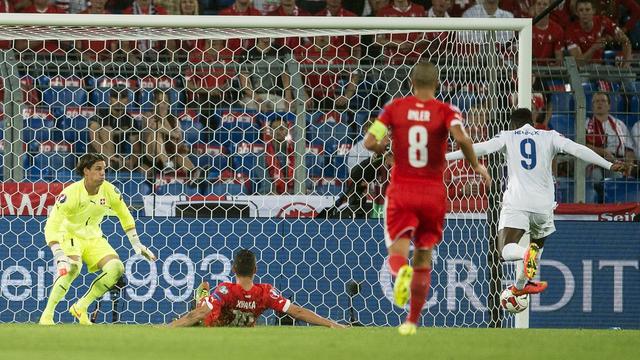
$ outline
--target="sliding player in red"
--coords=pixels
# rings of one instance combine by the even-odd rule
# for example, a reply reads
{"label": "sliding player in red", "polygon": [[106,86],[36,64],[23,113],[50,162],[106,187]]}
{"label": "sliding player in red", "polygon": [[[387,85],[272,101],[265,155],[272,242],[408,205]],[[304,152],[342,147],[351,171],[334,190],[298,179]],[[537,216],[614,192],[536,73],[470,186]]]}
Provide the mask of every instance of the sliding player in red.
{"label": "sliding player in red", "polygon": [[257,318],[267,309],[286,313],[294,318],[316,325],[320,325],[332,328],[344,328],[345,326],[320,316],[309,310],[294,304],[284,297],[270,284],[255,284],[253,280],[256,272],[256,257],[250,250],[243,249],[236,253],[233,264],[233,270],[236,276],[236,283],[224,282],[218,285],[213,293],[209,294],[209,286],[208,282],[203,282],[196,291],[196,297],[197,305],[195,309],[169,324],[169,326],[176,327],[195,326],[200,324],[207,327],[227,326],[232,327],[254,327]]}

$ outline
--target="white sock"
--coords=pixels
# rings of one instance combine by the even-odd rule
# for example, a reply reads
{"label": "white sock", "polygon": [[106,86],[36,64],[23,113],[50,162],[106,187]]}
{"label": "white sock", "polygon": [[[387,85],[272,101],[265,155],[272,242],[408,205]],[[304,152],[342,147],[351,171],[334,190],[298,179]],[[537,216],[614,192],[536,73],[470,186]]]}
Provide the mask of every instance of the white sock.
{"label": "white sock", "polygon": [[521,246],[516,243],[509,243],[503,247],[502,256],[505,261],[510,261],[523,260],[526,252],[527,248]]}
{"label": "white sock", "polygon": [[525,276],[524,271],[524,264],[522,261],[518,261],[517,263],[516,261],[516,278],[515,285],[516,289],[521,290],[522,290],[528,281],[528,278]]}

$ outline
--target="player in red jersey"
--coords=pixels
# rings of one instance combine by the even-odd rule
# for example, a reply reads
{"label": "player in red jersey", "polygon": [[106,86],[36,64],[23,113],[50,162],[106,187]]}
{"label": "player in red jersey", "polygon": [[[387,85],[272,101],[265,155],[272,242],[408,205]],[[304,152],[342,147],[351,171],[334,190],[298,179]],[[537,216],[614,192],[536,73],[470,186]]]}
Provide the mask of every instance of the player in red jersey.
{"label": "player in red jersey", "polygon": [[284,297],[271,284],[257,284],[253,282],[256,271],[256,257],[250,250],[243,249],[236,253],[233,264],[233,270],[236,275],[236,283],[224,282],[218,285],[213,293],[209,294],[209,283],[203,282],[196,292],[197,305],[195,309],[168,325],[174,327],[183,327],[201,324],[207,327],[229,326],[234,327],[253,327],[257,318],[267,309],[286,313],[292,317],[310,324],[326,326],[332,328],[344,328],[345,326],[320,316],[309,310],[294,304]]}
{"label": "player in red jersey", "polygon": [[[435,94],[439,81],[439,70],[432,63],[425,62],[416,64],[410,77],[415,95],[396,99],[387,104],[364,138],[364,147],[378,153],[384,153],[389,141],[386,131],[391,130],[393,152],[395,161],[391,175],[391,184],[388,189],[385,219],[385,240],[389,255],[388,262],[392,275],[396,276],[394,288],[394,301],[397,306],[404,307],[410,297],[410,311],[406,320],[398,330],[403,335],[415,335],[422,308],[428,294],[432,264],[432,248],[441,241],[446,207],[447,194],[443,180],[445,165],[445,156],[449,134],[455,139],[474,171],[482,176],[488,184],[491,179],[486,168],[477,162],[470,137],[465,132],[459,110],[455,107],[436,100]],[[413,267],[408,265],[408,257],[412,238],[414,243]]]}

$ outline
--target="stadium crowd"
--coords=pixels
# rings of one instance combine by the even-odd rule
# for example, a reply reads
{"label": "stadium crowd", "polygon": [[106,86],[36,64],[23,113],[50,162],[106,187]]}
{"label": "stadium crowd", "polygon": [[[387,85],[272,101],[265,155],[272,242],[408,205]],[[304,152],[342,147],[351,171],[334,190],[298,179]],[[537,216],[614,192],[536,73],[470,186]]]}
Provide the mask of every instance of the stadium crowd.
{"label": "stadium crowd", "polygon": [[[177,177],[187,184],[178,191],[210,193],[218,189],[248,193],[293,193],[295,131],[291,131],[298,111],[308,113],[305,160],[312,190],[318,193],[340,193],[341,182],[358,182],[347,174],[358,163],[371,161],[358,148],[363,128],[390,97],[408,94],[410,90],[405,80],[407,66],[450,46],[448,52],[468,54],[489,41],[485,32],[439,33],[434,32],[368,36],[325,36],[246,40],[88,41],[30,41],[0,42],[0,47],[13,47],[21,54],[56,54],[64,57],[77,52],[79,61],[125,62],[131,63],[185,61],[190,65],[173,76],[163,72],[134,80],[103,77],[88,85],[86,77],[77,88],[89,88],[85,100],[72,99],[59,110],[46,101],[44,88],[51,90],[57,77],[66,81],[60,88],[73,87],[68,77],[51,74],[46,83],[25,71],[22,85],[34,115],[43,105],[50,105],[46,113],[69,115],[68,105],[94,104],[94,111],[86,114],[87,147],[75,146],[74,152],[92,151],[104,153],[112,168],[140,172],[171,194],[170,182]],[[623,84],[607,79],[593,79],[588,86],[587,145],[609,160],[636,162],[640,155],[640,83],[637,57],[640,46],[640,4],[634,0],[568,0],[534,26],[534,66],[562,66],[564,56],[573,56],[585,69],[594,64],[617,66],[623,71],[634,71],[635,79]],[[171,15],[318,16],[437,17],[496,18],[535,17],[551,4],[552,0],[423,0],[419,1],[399,0],[234,0],[90,0],[0,1],[0,12]],[[560,109],[552,92],[567,85],[551,78],[534,80],[533,110],[539,129],[567,128],[558,121],[574,122],[570,106]],[[453,162],[448,170],[449,196],[463,209],[485,207],[486,199],[483,186],[463,162]],[[474,141],[488,140],[492,118],[491,102],[476,88],[463,90],[459,85],[443,84],[444,88],[468,92],[472,102],[455,103],[461,108]],[[604,202],[604,180],[612,175],[594,170],[589,172],[595,201]],[[512,32],[497,33],[497,50],[507,58],[514,56]],[[293,58],[299,63],[304,95],[293,93],[293,74],[285,58]],[[371,181],[347,189],[380,189],[385,176],[371,175]],[[570,167],[559,166],[558,177],[571,177]],[[211,187],[209,179],[227,184],[223,187]],[[513,83],[500,90],[515,93]],[[32,179],[45,178],[41,168]],[[29,165],[37,169],[35,155]],[[575,137],[570,131],[563,135]]]}

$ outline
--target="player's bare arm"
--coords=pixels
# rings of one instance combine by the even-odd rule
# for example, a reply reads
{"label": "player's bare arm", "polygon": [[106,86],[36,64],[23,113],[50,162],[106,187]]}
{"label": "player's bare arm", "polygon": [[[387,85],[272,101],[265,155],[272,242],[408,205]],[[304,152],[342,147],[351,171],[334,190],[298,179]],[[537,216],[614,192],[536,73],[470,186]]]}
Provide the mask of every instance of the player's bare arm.
{"label": "player's bare arm", "polygon": [[289,315],[299,320],[304,321],[310,324],[325,326],[331,328],[346,328],[346,326],[320,316],[313,312],[307,309],[294,304],[291,304],[286,312]]}
{"label": "player's bare arm", "polygon": [[171,322],[168,326],[171,327],[188,327],[196,325],[205,318],[210,311],[207,306],[200,306],[181,317]]}
{"label": "player's bare arm", "polygon": [[478,162],[473,146],[473,142],[464,129],[462,125],[456,125],[451,125],[450,132],[456,142],[459,146],[466,159],[470,164],[474,171],[480,175],[481,175],[485,183],[490,184],[491,182],[491,178],[487,170],[483,165]]}

